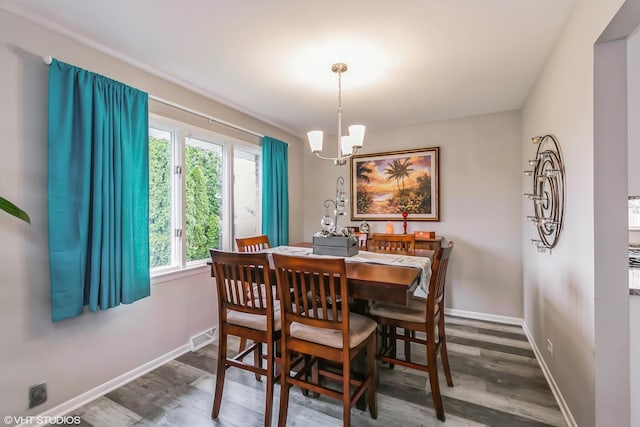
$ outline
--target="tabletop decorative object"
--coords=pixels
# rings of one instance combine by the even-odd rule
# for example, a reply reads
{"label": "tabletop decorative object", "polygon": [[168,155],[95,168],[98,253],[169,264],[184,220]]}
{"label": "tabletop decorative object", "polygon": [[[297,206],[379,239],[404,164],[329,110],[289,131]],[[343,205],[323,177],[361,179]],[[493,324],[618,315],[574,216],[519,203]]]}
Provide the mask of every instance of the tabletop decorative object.
{"label": "tabletop decorative object", "polygon": [[563,227],[565,203],[565,173],[563,159],[559,142],[553,135],[532,137],[532,142],[538,145],[535,159],[529,160],[528,165],[534,169],[524,171],[525,176],[531,176],[533,183],[533,192],[524,194],[525,198],[533,202],[534,210],[534,215],[526,218],[537,228],[539,239],[531,239],[532,244],[536,246],[539,252],[550,252],[557,244]]}
{"label": "tabletop decorative object", "polygon": [[408,212],[405,210],[402,211],[403,223],[403,234],[407,234],[407,222]]}
{"label": "tabletop decorative object", "polygon": [[[321,231],[314,234],[313,239],[313,254],[326,255],[343,256],[347,257],[355,255],[359,252],[358,245],[358,239],[350,227],[340,226],[338,223],[339,217],[346,215],[345,208],[347,202],[346,193],[344,190],[344,177],[338,177],[336,184],[335,200],[328,199],[324,201],[325,213],[321,220]],[[330,211],[331,206],[333,206],[333,217]]]}

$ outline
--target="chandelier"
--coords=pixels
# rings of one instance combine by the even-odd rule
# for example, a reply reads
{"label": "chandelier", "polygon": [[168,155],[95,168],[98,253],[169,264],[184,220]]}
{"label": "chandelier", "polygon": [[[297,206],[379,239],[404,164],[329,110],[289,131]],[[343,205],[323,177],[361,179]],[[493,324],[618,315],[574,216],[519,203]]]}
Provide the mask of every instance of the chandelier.
{"label": "chandelier", "polygon": [[321,159],[332,160],[335,165],[345,165],[348,158],[352,157],[363,145],[365,130],[365,125],[353,125],[349,126],[349,134],[345,136],[342,135],[342,112],[341,79],[342,74],[348,70],[346,63],[337,63],[332,65],[331,70],[338,75],[338,110],[337,157],[326,157],[321,155],[323,142],[323,131],[319,130],[310,131],[307,134],[311,152]]}

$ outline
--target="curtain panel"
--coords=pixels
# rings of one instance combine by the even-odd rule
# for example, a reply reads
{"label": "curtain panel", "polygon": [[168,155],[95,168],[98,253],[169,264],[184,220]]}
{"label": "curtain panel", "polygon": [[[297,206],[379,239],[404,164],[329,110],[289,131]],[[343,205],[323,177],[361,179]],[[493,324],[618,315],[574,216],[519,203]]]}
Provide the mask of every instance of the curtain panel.
{"label": "curtain panel", "polygon": [[268,235],[271,246],[289,245],[289,206],[288,183],[288,144],[273,138],[266,136],[262,138],[262,165],[263,177],[262,200],[262,233]]}
{"label": "curtain panel", "polygon": [[48,139],[48,206],[52,320],[56,321],[81,315],[86,304],[91,311],[103,310],[125,303],[131,303],[150,294],[148,219],[148,94],[103,76],[54,60],[49,68]]}

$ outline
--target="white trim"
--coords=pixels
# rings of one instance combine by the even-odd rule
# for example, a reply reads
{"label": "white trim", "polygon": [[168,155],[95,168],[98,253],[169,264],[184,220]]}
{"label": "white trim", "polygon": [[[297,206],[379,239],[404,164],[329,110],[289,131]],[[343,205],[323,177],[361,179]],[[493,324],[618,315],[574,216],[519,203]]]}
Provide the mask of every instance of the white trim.
{"label": "white trim", "polygon": [[475,319],[514,325],[523,325],[524,323],[523,319],[519,318],[485,313],[476,312],[447,308],[445,308],[445,314],[460,317]]}
{"label": "white trim", "polygon": [[544,375],[559,406],[567,424],[570,427],[578,427],[578,426],[561,392],[542,356],[541,352],[537,346],[533,337],[526,323],[523,320],[522,325],[523,329],[532,348]]}
{"label": "white trim", "polygon": [[[185,344],[151,361],[146,363],[77,396],[61,404],[38,415],[40,417],[45,417],[50,418],[61,417],[90,402],[139,377],[164,364],[190,351],[190,344]],[[17,427],[24,427],[34,425],[32,424],[21,424]],[[39,427],[46,424],[35,424]]]}

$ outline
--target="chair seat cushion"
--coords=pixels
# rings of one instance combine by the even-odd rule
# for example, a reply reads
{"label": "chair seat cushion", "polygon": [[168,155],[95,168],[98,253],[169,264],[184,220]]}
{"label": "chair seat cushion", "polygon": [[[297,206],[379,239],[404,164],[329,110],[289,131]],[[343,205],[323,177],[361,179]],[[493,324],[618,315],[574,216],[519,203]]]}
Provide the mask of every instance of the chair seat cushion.
{"label": "chair seat cushion", "polygon": [[[335,348],[343,348],[342,331],[315,327],[306,325],[296,322],[292,322],[290,328],[290,335],[296,338]],[[359,314],[349,312],[349,344],[350,348],[354,348],[361,343],[376,330],[377,326],[376,322],[369,318]],[[341,318],[341,312],[338,312],[338,317]]]}
{"label": "chair seat cushion", "polygon": [[404,305],[390,304],[377,302],[372,305],[370,309],[370,313],[372,316],[381,317],[411,322],[426,322],[426,302],[423,300],[419,300],[411,299],[408,305]]}
{"label": "chair seat cushion", "polygon": [[[266,315],[251,314],[232,310],[228,310],[227,315],[227,322],[232,324],[266,332],[267,328],[267,324]],[[281,329],[281,314],[280,301],[275,299],[273,303],[274,307],[274,330],[277,331]]]}

